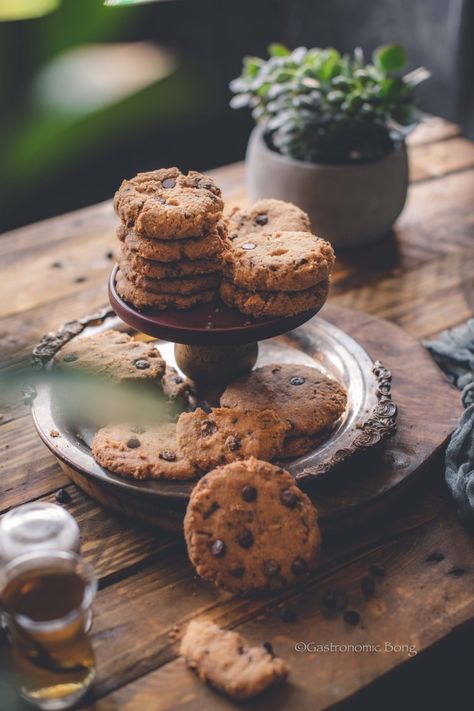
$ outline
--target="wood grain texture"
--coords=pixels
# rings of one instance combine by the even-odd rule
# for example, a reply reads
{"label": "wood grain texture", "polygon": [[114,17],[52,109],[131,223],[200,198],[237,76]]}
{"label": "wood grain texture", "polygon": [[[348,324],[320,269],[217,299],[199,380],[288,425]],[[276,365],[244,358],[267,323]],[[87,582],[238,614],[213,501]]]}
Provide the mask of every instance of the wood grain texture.
{"label": "wood grain texture", "polygon": [[[386,513],[378,525],[326,540],[320,569],[307,586],[267,600],[240,600],[216,591],[194,578],[181,543],[124,522],[120,517],[105,512],[68,484],[74,498],[69,506],[80,522],[85,556],[96,565],[102,585],[95,608],[94,639],[98,654],[99,672],[93,709],[223,709],[237,706],[206,688],[176,658],[176,647],[167,636],[170,629],[194,616],[209,617],[228,627],[237,627],[257,642],[268,638],[293,666],[290,684],[249,704],[249,709],[282,708],[322,709],[345,699],[392,668],[407,662],[405,654],[298,654],[291,649],[296,639],[326,642],[398,641],[417,644],[422,650],[474,617],[472,592],[473,542],[457,522],[441,483],[441,462],[429,464],[419,488]],[[412,178],[407,205],[390,238],[370,248],[339,254],[330,302],[390,319],[416,338],[428,337],[473,315],[474,168],[472,144],[460,138],[458,126],[432,118],[408,139]],[[12,232],[0,238],[0,378],[0,454],[0,511],[34,498],[49,497],[66,481],[57,464],[37,439],[22,399],[3,387],[26,365],[32,345],[47,331],[65,321],[95,310],[106,302],[106,279],[112,264],[107,252],[116,250],[115,221],[110,201]],[[326,589],[336,587],[348,593],[350,605],[361,613],[362,625],[353,628],[323,614],[320,600]],[[243,163],[214,171],[229,206],[245,202]],[[368,601],[360,594],[360,582],[371,562],[384,563],[388,574]],[[296,624],[281,623],[276,608],[284,598],[299,611]],[[424,559],[436,549],[446,556],[440,564],[427,564]],[[461,568],[466,571],[457,577],[449,572]]]}

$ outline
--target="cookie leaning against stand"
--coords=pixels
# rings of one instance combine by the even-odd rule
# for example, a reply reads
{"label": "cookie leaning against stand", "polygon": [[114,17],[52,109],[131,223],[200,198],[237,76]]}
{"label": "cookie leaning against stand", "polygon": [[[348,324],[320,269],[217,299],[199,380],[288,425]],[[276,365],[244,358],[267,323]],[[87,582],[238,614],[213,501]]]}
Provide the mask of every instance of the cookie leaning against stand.
{"label": "cookie leaning against stand", "polygon": [[302,232],[309,232],[311,228],[309,217],[305,212],[290,202],[286,202],[274,199],[261,199],[248,208],[242,209],[235,207],[226,218],[230,239],[233,240],[238,237],[247,237],[253,233],[290,230]]}
{"label": "cookie leaning against stand", "polygon": [[317,513],[308,496],[299,489],[288,472],[269,463],[251,458],[220,467],[207,474],[198,482],[191,495],[184,521],[184,528],[189,557],[199,576],[234,593],[242,594],[278,589],[303,580],[315,566],[320,546],[320,534],[317,522]]}

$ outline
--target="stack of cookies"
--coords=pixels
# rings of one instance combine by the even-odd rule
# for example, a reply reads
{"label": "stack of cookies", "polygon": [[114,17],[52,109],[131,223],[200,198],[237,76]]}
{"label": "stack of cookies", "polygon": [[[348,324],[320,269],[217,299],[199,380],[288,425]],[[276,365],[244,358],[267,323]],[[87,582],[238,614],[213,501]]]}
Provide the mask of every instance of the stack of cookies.
{"label": "stack of cookies", "polygon": [[163,309],[167,307],[188,308],[195,304],[212,301],[216,296],[220,280],[221,256],[227,245],[227,230],[222,218],[223,203],[220,188],[209,178],[192,170],[185,176],[176,168],[167,168],[139,174],[130,180],[124,180],[115,196],[114,207],[121,220],[117,234],[122,244],[118,264],[116,288],[120,296],[138,309],[149,307]]}
{"label": "stack of cookies", "polygon": [[244,313],[254,317],[285,317],[321,307],[327,298],[329,287],[329,277],[335,261],[335,255],[330,244],[309,232],[309,217],[294,205],[275,200],[261,200],[246,211],[236,210],[229,216],[227,222],[232,245],[224,257],[224,276],[220,289],[221,298],[228,306],[237,308]]}

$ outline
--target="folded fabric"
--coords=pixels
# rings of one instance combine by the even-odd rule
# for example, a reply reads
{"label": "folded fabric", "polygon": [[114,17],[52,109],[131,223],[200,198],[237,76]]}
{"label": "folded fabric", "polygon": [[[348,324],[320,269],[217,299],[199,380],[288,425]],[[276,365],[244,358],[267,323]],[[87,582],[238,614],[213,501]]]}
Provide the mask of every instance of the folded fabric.
{"label": "folded fabric", "polygon": [[424,344],[440,367],[447,375],[453,384],[462,391],[462,400],[465,410],[448,444],[445,457],[445,477],[447,484],[460,508],[461,515],[469,519],[474,519],[474,318],[453,329],[443,332],[438,339],[424,342]]}

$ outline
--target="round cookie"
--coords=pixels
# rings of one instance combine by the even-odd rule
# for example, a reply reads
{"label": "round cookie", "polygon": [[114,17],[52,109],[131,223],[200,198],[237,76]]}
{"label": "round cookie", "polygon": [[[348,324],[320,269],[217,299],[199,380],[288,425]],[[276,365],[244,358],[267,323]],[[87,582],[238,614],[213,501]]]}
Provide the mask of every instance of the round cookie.
{"label": "round cookie", "polygon": [[122,244],[121,254],[129,264],[132,269],[137,272],[151,278],[176,278],[184,276],[200,275],[213,273],[221,270],[221,261],[219,258],[192,260],[184,260],[172,263],[164,263],[143,258]]}
{"label": "round cookie", "polygon": [[176,440],[176,425],[172,423],[164,423],[144,428],[140,426],[134,427],[127,425],[114,425],[102,428],[95,434],[92,444],[92,454],[97,463],[107,469],[123,476],[139,480],[150,478],[155,479],[167,479],[182,480],[195,478],[197,474],[195,467],[183,456],[178,447]]}
{"label": "round cookie", "polygon": [[126,301],[130,303],[139,310],[147,308],[164,309],[169,307],[173,307],[179,309],[187,309],[199,303],[208,303],[212,301],[216,298],[216,289],[206,290],[198,293],[186,295],[172,294],[154,294],[134,285],[133,283],[126,279],[122,273],[118,270],[116,280],[116,289],[118,294]]}
{"label": "round cookie", "polygon": [[311,309],[320,309],[326,300],[329,290],[329,280],[325,280],[308,289],[297,291],[280,292],[276,291],[257,291],[253,292],[237,286],[227,279],[223,279],[220,286],[220,295],[225,304],[230,307],[239,309],[243,313],[257,318],[268,317],[286,317],[295,315]]}
{"label": "round cookie", "polygon": [[306,213],[292,203],[273,199],[261,199],[246,209],[234,208],[226,219],[230,239],[232,240],[238,237],[246,237],[257,232],[287,231],[310,232],[311,228],[309,217]]}
{"label": "round cookie", "polygon": [[220,282],[220,274],[218,273],[175,278],[171,278],[157,279],[145,276],[133,270],[125,259],[120,257],[118,263],[121,273],[132,283],[145,291],[157,294],[176,294],[187,295],[201,292],[218,286]]}
{"label": "round cookie", "polygon": [[207,471],[218,465],[255,456],[269,461],[281,455],[285,435],[288,428],[286,424],[274,410],[254,411],[247,412],[237,409],[217,408],[208,413],[199,407],[193,412],[181,414],[177,424],[177,438],[181,450],[189,460],[203,471]]}
{"label": "round cookie", "polygon": [[54,358],[54,363],[64,370],[82,371],[108,378],[118,382],[135,380],[155,380],[158,384],[165,371],[165,363],[159,351],[153,343],[136,340],[126,333],[114,330],[108,330],[93,335],[75,338],[63,346]]}
{"label": "round cookie", "polygon": [[210,258],[221,254],[227,245],[227,231],[224,224],[222,220],[210,232],[200,237],[171,240],[162,240],[138,236],[132,231],[127,229],[122,223],[117,230],[117,237],[124,243],[128,249],[143,258],[165,263],[178,261],[182,259],[194,260]]}
{"label": "round cookie", "polygon": [[192,492],[184,520],[184,529],[189,557],[198,574],[216,585],[238,594],[277,589],[299,582],[314,568],[320,547],[320,536],[316,511],[307,495],[298,488],[288,472],[269,463],[251,458],[214,469],[200,480]]}
{"label": "round cookie", "polygon": [[282,291],[303,291],[328,278],[334,265],[335,257],[333,249],[329,243],[308,232],[277,232],[255,233],[245,237],[239,236],[231,243],[231,247],[224,255],[226,270],[232,281],[238,286],[253,291],[257,285],[259,290]]}
{"label": "round cookie", "polygon": [[340,418],[346,407],[347,396],[344,388],[334,380],[327,377],[315,368],[305,365],[287,363],[289,364],[269,364],[254,370],[249,374],[236,380],[228,386],[219,400],[222,407],[260,410],[271,408],[277,411],[281,417],[290,424],[290,436],[303,435],[313,435],[330,426]]}
{"label": "round cookie", "polygon": [[123,181],[114,198],[114,207],[118,215],[127,227],[134,230],[136,234],[163,239],[175,239],[198,236],[208,231],[222,216],[223,203],[220,190],[211,178],[191,170],[187,175],[183,175],[176,167],[137,174],[133,179]]}

